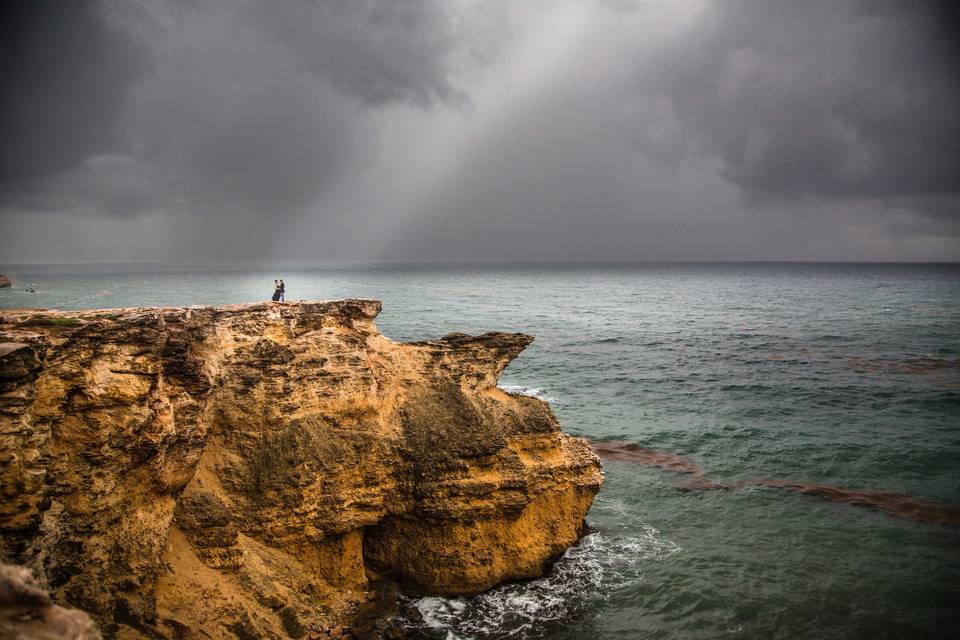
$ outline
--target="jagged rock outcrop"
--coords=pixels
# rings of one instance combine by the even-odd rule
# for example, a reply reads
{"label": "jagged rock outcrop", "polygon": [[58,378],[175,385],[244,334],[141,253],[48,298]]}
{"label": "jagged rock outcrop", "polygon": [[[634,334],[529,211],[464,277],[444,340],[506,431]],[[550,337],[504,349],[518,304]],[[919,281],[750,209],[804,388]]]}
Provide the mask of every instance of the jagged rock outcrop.
{"label": "jagged rock outcrop", "polygon": [[10,287],[12,286],[11,282],[8,277],[2,274],[0,274],[0,288],[5,288]]}
{"label": "jagged rock outcrop", "polygon": [[0,313],[0,559],[30,566],[58,601],[91,612],[107,637],[304,637],[308,625],[349,622],[374,577],[389,577],[420,591],[450,594],[481,591],[503,580],[533,577],[582,534],[583,519],[602,480],[599,463],[584,440],[563,435],[547,403],[497,389],[498,375],[533,339],[521,334],[450,335],[436,341],[402,344],[380,335],[373,323],[381,304],[371,300],[78,312],[17,311]]}
{"label": "jagged rock outcrop", "polygon": [[12,565],[0,564],[0,638],[15,640],[100,640],[101,636],[93,622],[85,612],[53,605],[48,593],[39,586],[28,569]]}

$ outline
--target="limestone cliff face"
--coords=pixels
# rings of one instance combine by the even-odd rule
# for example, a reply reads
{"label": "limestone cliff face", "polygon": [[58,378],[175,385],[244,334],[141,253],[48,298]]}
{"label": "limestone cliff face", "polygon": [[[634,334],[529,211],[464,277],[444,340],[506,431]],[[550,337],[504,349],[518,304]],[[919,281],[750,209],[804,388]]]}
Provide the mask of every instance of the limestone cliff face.
{"label": "limestone cliff face", "polygon": [[563,435],[547,403],[497,389],[499,375],[533,338],[519,334],[451,335],[436,341],[402,344],[381,336],[372,323],[381,305],[371,300],[81,312],[5,312],[0,323],[0,560],[28,565],[59,601],[91,612],[109,637],[301,637],[312,623],[349,622],[372,577],[391,577],[423,592],[465,593],[483,590],[503,580],[535,576],[582,533],[583,518],[602,482],[599,463],[583,440]]}

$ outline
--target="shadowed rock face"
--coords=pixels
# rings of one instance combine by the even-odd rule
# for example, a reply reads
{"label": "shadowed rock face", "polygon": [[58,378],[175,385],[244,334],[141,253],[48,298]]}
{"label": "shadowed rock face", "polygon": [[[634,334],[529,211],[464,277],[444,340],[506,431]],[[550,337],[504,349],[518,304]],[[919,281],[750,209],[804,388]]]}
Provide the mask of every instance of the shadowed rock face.
{"label": "shadowed rock face", "polygon": [[61,607],[52,603],[46,591],[39,587],[30,572],[26,568],[0,563],[0,637],[21,640],[100,640],[101,636],[89,616],[81,611]]}
{"label": "shadowed rock face", "polygon": [[24,310],[3,313],[0,324],[0,559],[30,566],[57,600],[91,612],[109,636],[221,637],[302,636],[310,625],[348,622],[368,595],[368,578],[387,575],[423,592],[474,593],[504,580],[534,576],[582,534],[583,518],[602,482],[598,461],[584,441],[564,435],[546,403],[495,388],[500,373],[533,338],[519,334],[452,335],[436,341],[400,345],[380,335],[372,322],[381,307],[375,300],[347,300],[334,302],[156,309],[131,309],[70,313]]}

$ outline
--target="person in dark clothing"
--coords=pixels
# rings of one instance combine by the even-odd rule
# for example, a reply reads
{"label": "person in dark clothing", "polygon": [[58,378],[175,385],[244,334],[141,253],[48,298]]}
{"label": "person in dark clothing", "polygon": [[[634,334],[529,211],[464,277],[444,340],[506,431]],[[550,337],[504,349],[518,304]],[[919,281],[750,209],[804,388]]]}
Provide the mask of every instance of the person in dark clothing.
{"label": "person in dark clothing", "polygon": [[279,287],[280,301],[283,302],[285,301],[285,285],[283,280],[281,279],[279,282]]}
{"label": "person in dark clothing", "polygon": [[274,284],[274,291],[272,297],[272,301],[277,301],[281,300],[282,294],[281,286],[276,278]]}

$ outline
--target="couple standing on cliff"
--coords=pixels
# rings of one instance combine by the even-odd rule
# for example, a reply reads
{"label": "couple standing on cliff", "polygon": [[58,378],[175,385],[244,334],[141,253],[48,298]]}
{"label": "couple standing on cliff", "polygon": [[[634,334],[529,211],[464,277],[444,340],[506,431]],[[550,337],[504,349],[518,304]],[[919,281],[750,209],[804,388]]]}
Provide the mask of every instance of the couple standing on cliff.
{"label": "couple standing on cliff", "polygon": [[274,280],[275,287],[274,292],[272,298],[273,301],[277,301],[284,302],[285,290],[285,285],[283,280],[278,280]]}

